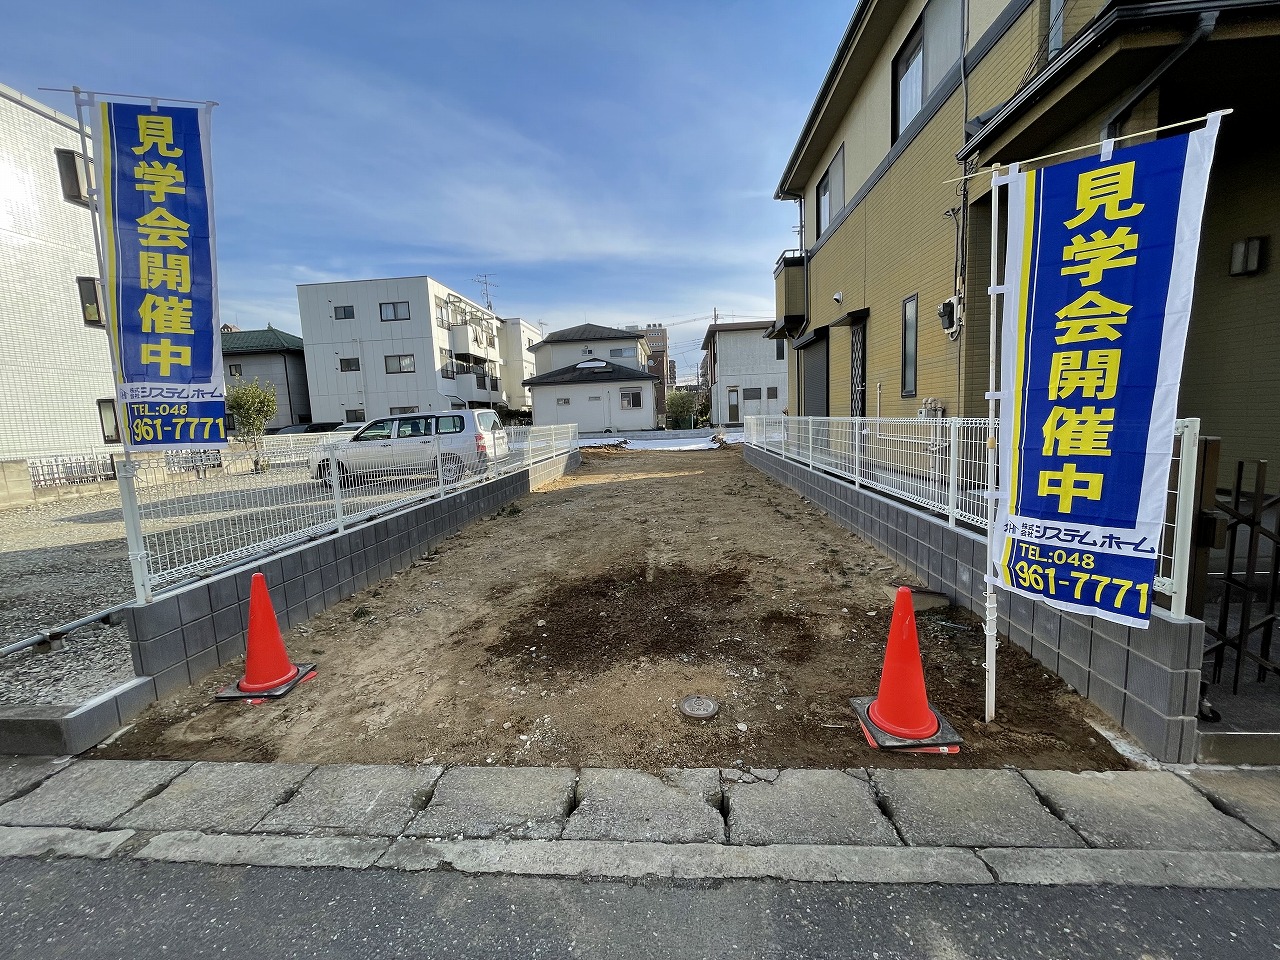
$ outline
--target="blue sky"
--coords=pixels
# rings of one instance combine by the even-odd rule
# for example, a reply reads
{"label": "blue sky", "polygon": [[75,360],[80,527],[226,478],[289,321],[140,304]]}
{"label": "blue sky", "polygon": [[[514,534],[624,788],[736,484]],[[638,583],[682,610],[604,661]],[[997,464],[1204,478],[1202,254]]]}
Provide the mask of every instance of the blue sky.
{"label": "blue sky", "polygon": [[6,57],[0,81],[69,114],[75,111],[70,95],[37,90],[57,86],[215,101],[213,155],[222,319],[249,328],[271,324],[297,333],[296,283],[426,274],[481,302],[476,275],[491,274],[494,311],[559,328],[580,323],[667,323],[681,377],[692,373],[711,310],[748,319],[773,314],[772,262],[794,241],[795,207],[771,196],[855,3],[851,2],[764,3],[699,0],[420,3],[238,2],[157,5],[120,0],[115,3],[24,3],[6,12]]}

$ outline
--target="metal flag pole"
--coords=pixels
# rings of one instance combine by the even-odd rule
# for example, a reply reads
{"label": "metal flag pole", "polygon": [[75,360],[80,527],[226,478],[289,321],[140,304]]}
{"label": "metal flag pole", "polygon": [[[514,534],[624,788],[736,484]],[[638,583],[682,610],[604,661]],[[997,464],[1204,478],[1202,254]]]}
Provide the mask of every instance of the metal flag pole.
{"label": "metal flag pole", "polygon": [[148,572],[147,555],[135,482],[138,467],[131,456],[128,438],[123,435],[128,423],[119,387],[123,379],[119,353],[119,322],[112,299],[104,288],[107,271],[101,228],[102,185],[91,176],[89,138],[84,116],[85,107],[92,108],[96,101],[95,95],[74,87],[70,91],[74,96],[86,190],[89,197],[93,237],[98,269],[98,289],[100,305],[110,333],[109,346],[115,392],[114,405],[118,431],[122,434],[123,462],[116,466],[117,483],[120,491],[128,554],[137,602],[150,603],[153,597]]}
{"label": "metal flag pole", "polygon": [[988,422],[986,476],[987,521],[984,608],[985,660],[985,682],[984,715],[987,723],[995,718],[996,664],[998,645],[998,600],[996,590],[994,549],[998,493],[998,332],[1001,316],[997,309],[997,302],[1005,293],[1005,287],[1000,282],[999,250],[1000,216],[1000,187],[1008,178],[1000,176],[998,167],[992,170],[989,307],[989,351]]}

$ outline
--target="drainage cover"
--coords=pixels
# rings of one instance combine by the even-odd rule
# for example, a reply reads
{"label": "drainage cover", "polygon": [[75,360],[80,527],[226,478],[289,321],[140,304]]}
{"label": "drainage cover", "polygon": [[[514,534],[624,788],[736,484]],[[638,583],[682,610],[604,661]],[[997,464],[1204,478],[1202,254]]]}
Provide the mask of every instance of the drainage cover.
{"label": "drainage cover", "polygon": [[691,695],[682,700],[679,708],[682,714],[690,718],[701,719],[711,718],[718,712],[719,706],[718,702],[709,697],[701,695]]}

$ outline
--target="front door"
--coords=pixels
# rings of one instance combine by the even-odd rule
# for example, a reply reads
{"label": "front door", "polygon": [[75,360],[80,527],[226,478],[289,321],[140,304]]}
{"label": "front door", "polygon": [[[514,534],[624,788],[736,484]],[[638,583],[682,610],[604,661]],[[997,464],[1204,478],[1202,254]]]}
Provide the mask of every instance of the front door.
{"label": "front door", "polygon": [[730,424],[736,424],[741,423],[739,405],[739,391],[737,387],[728,388],[728,409],[727,422]]}
{"label": "front door", "polygon": [[852,339],[851,358],[851,415],[855,417],[866,417],[866,320],[854,322],[851,328]]}

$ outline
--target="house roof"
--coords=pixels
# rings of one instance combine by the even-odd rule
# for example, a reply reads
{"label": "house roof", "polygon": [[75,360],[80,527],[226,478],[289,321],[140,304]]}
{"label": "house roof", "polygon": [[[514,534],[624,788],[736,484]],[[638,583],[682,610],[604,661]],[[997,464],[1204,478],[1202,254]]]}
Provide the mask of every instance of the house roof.
{"label": "house roof", "polygon": [[[1127,2],[1123,0],[1111,0],[1079,32],[1051,62],[1008,100],[979,119],[986,121],[969,138],[956,156],[961,161],[983,150],[1060,86],[1083,64],[1109,42],[1127,31],[1147,33],[1166,27],[1179,28],[1188,38],[1198,18],[1238,13],[1245,16],[1261,9],[1274,16],[1278,0],[1179,0],[1175,2]],[[1213,19],[1208,22],[1208,32],[1213,32]]]}
{"label": "house roof", "polygon": [[597,359],[592,359],[523,380],[522,386],[537,386],[565,384],[658,381],[660,377],[635,368]]}
{"label": "house roof", "polygon": [[303,351],[303,341],[300,337],[269,327],[264,330],[250,330],[222,333],[222,355],[254,353],[271,353],[294,350]]}
{"label": "house roof", "polygon": [[834,135],[845,113],[887,39],[895,21],[902,11],[902,3],[889,3],[882,0],[859,0],[788,161],[776,192],[775,200],[800,199],[823,151]]}
{"label": "house roof", "polygon": [[713,324],[709,326],[702,342],[701,349],[708,350],[713,336],[722,332],[755,330],[768,331],[773,325],[773,321],[751,321],[744,322]]}
{"label": "house roof", "polygon": [[531,348],[535,350],[546,344],[560,342],[576,342],[596,340],[645,340],[644,332],[623,330],[590,323],[580,325],[551,333]]}

